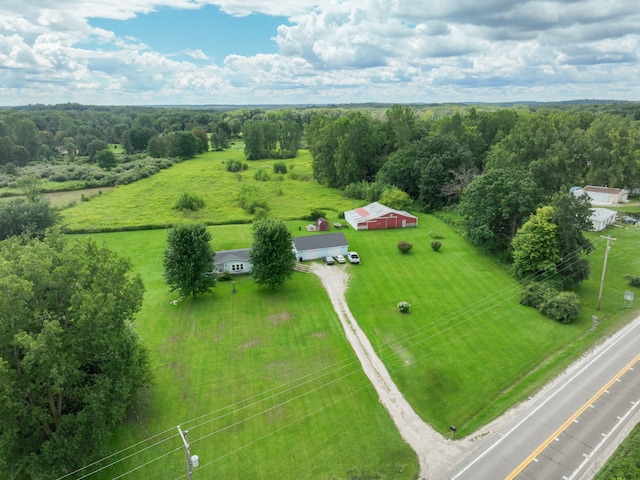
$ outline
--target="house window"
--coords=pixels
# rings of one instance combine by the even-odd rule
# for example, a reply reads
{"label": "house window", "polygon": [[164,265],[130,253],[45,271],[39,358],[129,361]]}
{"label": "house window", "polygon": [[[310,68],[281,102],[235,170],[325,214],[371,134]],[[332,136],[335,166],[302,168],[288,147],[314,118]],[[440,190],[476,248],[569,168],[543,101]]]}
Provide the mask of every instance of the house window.
{"label": "house window", "polygon": [[242,264],[232,264],[231,268],[233,272],[236,272],[244,270],[244,264],[240,263]]}

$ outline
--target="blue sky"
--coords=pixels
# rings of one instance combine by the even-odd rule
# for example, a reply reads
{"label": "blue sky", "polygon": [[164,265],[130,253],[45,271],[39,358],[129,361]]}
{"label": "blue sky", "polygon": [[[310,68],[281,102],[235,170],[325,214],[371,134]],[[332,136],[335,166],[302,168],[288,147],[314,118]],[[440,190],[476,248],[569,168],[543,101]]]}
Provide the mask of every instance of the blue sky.
{"label": "blue sky", "polygon": [[231,16],[221,11],[219,7],[208,5],[196,10],[190,9],[185,10],[167,7],[123,21],[111,19],[89,18],[89,25],[112,31],[119,37],[135,37],[164,55],[185,55],[185,52],[199,50],[206,55],[207,59],[220,63],[229,55],[234,54],[248,56],[264,53],[272,54],[277,52],[277,45],[273,38],[276,34],[278,26],[288,24],[286,17],[272,16],[256,13],[245,16]]}
{"label": "blue sky", "polygon": [[461,102],[554,101],[580,99],[640,100],[640,7],[632,0],[402,0],[242,0],[4,0],[0,4],[0,105],[49,104],[72,102],[101,105],[188,104],[312,104],[374,102]]}

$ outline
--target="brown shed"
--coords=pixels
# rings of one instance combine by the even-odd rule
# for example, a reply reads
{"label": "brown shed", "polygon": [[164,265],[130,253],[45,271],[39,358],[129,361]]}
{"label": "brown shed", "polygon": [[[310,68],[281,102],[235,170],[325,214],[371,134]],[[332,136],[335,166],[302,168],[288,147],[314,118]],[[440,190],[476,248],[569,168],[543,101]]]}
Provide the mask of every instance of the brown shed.
{"label": "brown shed", "polygon": [[323,217],[319,217],[316,221],[315,225],[316,227],[316,231],[329,231],[330,229],[330,225],[328,221]]}

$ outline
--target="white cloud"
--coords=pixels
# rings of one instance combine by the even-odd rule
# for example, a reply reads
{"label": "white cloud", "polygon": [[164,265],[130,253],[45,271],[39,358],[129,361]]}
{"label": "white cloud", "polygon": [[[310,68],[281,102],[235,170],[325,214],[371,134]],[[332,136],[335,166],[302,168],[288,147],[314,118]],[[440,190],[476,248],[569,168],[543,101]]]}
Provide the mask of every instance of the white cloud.
{"label": "white cloud", "polygon": [[[320,3],[315,0],[114,0],[39,0],[37,6],[32,2],[5,0],[0,9],[0,104],[78,102],[89,103],[218,103],[406,101],[538,100],[576,98],[615,98],[640,100],[640,88],[637,84],[640,10],[629,0],[531,0],[523,3],[510,0],[433,0],[427,4],[408,0],[331,0]],[[163,8],[197,9],[214,4],[230,15],[241,16],[256,12],[287,17],[289,22],[272,33],[279,53],[247,56],[231,55],[220,64],[214,63],[197,44],[183,51],[186,61],[178,61],[133,38],[121,38],[105,29],[91,27],[90,18],[125,20]]]}
{"label": "white cloud", "polygon": [[186,55],[192,58],[199,60],[207,60],[210,58],[200,49],[186,49],[184,52]]}

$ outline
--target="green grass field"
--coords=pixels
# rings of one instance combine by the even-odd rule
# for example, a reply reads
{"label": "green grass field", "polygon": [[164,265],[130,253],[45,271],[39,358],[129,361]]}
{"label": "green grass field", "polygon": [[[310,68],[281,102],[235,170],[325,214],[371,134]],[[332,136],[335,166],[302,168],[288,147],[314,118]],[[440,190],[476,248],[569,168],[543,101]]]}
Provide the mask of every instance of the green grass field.
{"label": "green grass field", "polygon": [[[155,228],[186,221],[196,221],[218,224],[249,222],[253,217],[239,205],[239,193],[242,185],[255,185],[261,195],[267,202],[270,216],[274,218],[291,219],[301,218],[307,215],[314,209],[325,211],[331,218],[337,218],[338,212],[354,208],[359,202],[343,197],[338,190],[321,187],[312,178],[311,157],[308,151],[301,151],[297,158],[285,160],[289,171],[284,175],[273,174],[274,160],[248,161],[248,170],[235,173],[226,171],[225,162],[230,159],[245,161],[241,143],[231,149],[221,152],[210,152],[200,155],[195,159],[180,163],[153,176],[128,185],[120,186],[109,192],[92,198],[90,202],[83,202],[63,212],[66,226],[71,231],[97,231],[127,229],[143,226]],[[194,194],[204,199],[206,207],[196,212],[182,212],[174,208],[182,192]],[[270,181],[255,181],[254,174],[261,169],[268,173]]]}
{"label": "green grass field", "polygon": [[[256,286],[246,277],[237,280],[238,293],[231,295],[231,284],[220,283],[213,294],[171,305],[174,298],[161,278],[165,231],[154,230],[91,235],[133,261],[135,271],[142,275],[148,291],[135,326],[150,348],[157,379],[111,444],[111,453],[135,445],[106,463],[135,452],[142,452],[105,470],[100,478],[143,478],[178,478],[184,474],[184,454],[175,426],[189,429],[193,453],[200,455],[203,478],[349,478],[349,470],[378,472],[384,478],[413,478],[417,471],[417,459],[401,439],[358,365],[318,279],[309,274],[296,273],[292,281],[273,292]],[[569,325],[557,324],[518,304],[520,288],[498,263],[479,252],[435,216],[421,214],[418,229],[363,232],[344,230],[352,248],[361,254],[361,266],[346,265],[352,276],[346,301],[406,397],[420,415],[443,434],[455,423],[461,436],[468,435],[527,396],[603,337],[621,326],[636,310],[633,305],[624,305],[625,275],[640,275],[637,251],[640,228],[610,229],[605,233],[617,237],[609,256],[601,310],[596,307],[606,241],[598,234],[589,234],[597,248],[590,256],[592,276],[577,289],[583,306],[579,320]],[[249,220],[233,199],[239,182],[254,182],[250,169],[241,179],[226,171],[219,157],[208,154],[64,211],[71,228],[86,229],[117,228],[189,220],[171,208],[182,190],[202,195],[204,186],[217,177],[219,194],[206,197],[207,207],[192,218],[220,223]],[[338,211],[355,206],[336,191],[321,188],[311,180],[284,179],[265,182],[271,217],[291,217],[292,210],[304,215],[314,208],[325,208],[332,223]],[[211,226],[213,250],[246,247],[252,242],[250,224]],[[405,256],[396,249],[399,239],[413,242],[413,251]],[[286,222],[294,235],[303,235],[304,220]],[[294,172],[311,172],[304,157],[294,160]],[[403,299],[412,304],[410,315],[399,314],[395,305]],[[431,250],[432,233],[443,235],[441,251]],[[595,331],[591,328],[591,315],[597,314],[601,323]],[[251,168],[267,168],[270,162],[250,162]]]}
{"label": "green grass field", "polygon": [[[249,277],[237,278],[235,295],[229,282],[220,282],[213,293],[172,305],[175,295],[169,292],[162,278],[162,259],[165,246],[165,231],[155,231],[97,234],[93,238],[132,259],[135,271],[143,276],[147,290],[136,328],[151,350],[156,379],[154,384],[141,398],[140,405],[119,431],[111,445],[113,453],[131,445],[138,445],[109,459],[106,464],[150,446],[147,450],[104,470],[97,478],[115,478],[148,462],[146,466],[127,474],[125,478],[179,478],[184,474],[185,462],[176,426],[188,429],[192,451],[201,458],[200,478],[287,478],[330,479],[347,478],[349,470],[377,472],[385,478],[413,478],[418,469],[416,456],[402,440],[361,369],[345,338],[340,324],[318,279],[310,274],[296,273],[292,281],[275,291],[255,285]],[[250,225],[212,227],[215,244],[229,245],[232,239],[246,239],[250,231]]]}

